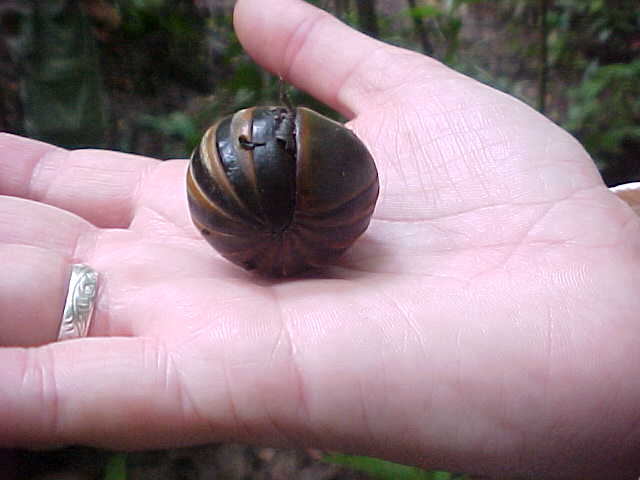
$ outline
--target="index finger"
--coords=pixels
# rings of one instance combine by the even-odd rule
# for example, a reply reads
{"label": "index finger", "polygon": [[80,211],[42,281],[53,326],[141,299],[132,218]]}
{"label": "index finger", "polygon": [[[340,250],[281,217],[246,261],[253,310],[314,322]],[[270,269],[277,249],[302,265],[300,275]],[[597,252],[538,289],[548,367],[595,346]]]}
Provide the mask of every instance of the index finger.
{"label": "index finger", "polygon": [[41,142],[5,133],[0,133],[0,195],[6,195],[39,201],[74,213],[100,227],[125,228],[130,224],[145,178],[162,162],[141,156],[101,150],[82,150],[70,151]]}

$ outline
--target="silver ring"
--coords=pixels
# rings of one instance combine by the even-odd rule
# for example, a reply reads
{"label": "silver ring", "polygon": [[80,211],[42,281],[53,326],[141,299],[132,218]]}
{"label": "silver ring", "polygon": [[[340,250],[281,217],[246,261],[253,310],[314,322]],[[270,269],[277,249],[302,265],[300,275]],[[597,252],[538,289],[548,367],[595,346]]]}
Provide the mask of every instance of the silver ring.
{"label": "silver ring", "polygon": [[95,304],[95,298],[97,293],[98,281],[98,273],[89,266],[82,264],[73,264],[72,267],[67,296],[59,331],[58,337],[58,341],[76,338],[86,337],[90,327]]}

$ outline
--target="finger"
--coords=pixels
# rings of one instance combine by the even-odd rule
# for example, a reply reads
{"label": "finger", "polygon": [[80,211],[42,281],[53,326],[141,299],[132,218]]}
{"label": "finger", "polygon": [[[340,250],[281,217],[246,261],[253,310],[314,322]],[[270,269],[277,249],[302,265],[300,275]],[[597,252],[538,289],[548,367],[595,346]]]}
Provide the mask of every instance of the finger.
{"label": "finger", "polygon": [[[145,448],[223,440],[267,442],[272,444],[314,442],[320,446],[332,440],[342,446],[363,437],[367,416],[361,410],[363,403],[352,396],[363,387],[361,381],[372,364],[366,351],[380,347],[381,343],[366,342],[355,347],[362,354],[345,360],[336,359],[336,345],[351,345],[351,336],[345,333],[343,316],[325,312],[318,319],[312,314],[286,326],[280,322],[281,308],[269,293],[264,299],[242,296],[229,302],[212,302],[208,322],[197,329],[188,321],[163,343],[157,337],[113,338],[91,338],[55,343],[41,348],[0,350],[0,446],[31,446],[73,443],[122,448]],[[193,310],[193,303],[182,301],[182,311]],[[311,305],[307,298],[290,312]],[[321,323],[336,320],[329,333]],[[298,334],[314,331],[312,338],[304,340]],[[301,351],[291,338],[299,338],[304,343]],[[371,319],[366,313],[361,326],[368,324]],[[190,320],[187,313],[180,320]],[[329,334],[334,341],[325,342]]]}
{"label": "finger", "polygon": [[66,258],[70,261],[87,256],[92,247],[90,235],[95,229],[92,225],[83,219],[67,211],[47,205],[14,197],[0,196],[0,242],[5,245],[16,244],[42,248],[53,252]]}
{"label": "finger", "polygon": [[[134,339],[114,338],[92,338],[54,343],[43,347],[26,349],[16,348],[0,349],[0,405],[0,447],[13,446],[34,447],[74,443],[111,445],[116,446],[115,437],[130,437],[129,443],[133,444],[142,436],[148,439],[155,433],[162,432],[165,440],[169,437],[168,430],[182,425],[181,413],[177,403],[177,390],[171,391],[173,379],[168,379],[163,356],[152,341],[139,338]],[[125,429],[130,433],[124,436]]]}
{"label": "finger", "polygon": [[31,199],[59,207],[79,215],[98,226],[107,227],[127,227],[133,216],[138,196],[145,182],[145,178],[161,163],[155,160],[139,156],[99,150],[87,150],[69,151],[40,142],[0,132],[0,195],[8,195]]}
{"label": "finger", "polygon": [[[0,277],[0,347],[11,346],[37,346],[56,341],[58,337],[70,279],[72,265],[68,258],[55,252],[35,247],[15,245],[0,245],[0,261],[3,267],[3,273]],[[105,305],[100,305],[101,292],[98,290],[93,321],[90,325],[88,335],[93,336],[127,334],[128,330],[116,327],[109,320]],[[104,283],[104,276],[98,282]]]}
{"label": "finger", "polygon": [[[72,263],[92,263],[98,237],[98,232],[90,223],[71,213],[51,206],[19,198],[0,196],[0,263],[2,270],[0,277],[0,345],[24,346],[42,344],[53,341],[57,338]],[[92,329],[92,334],[99,335],[108,331],[109,327],[102,314],[97,314],[100,321],[93,322],[100,327]]]}
{"label": "finger", "polygon": [[617,197],[621,199],[631,207],[636,214],[640,216],[640,182],[635,182],[619,185],[610,189]]}
{"label": "finger", "polygon": [[[192,395],[194,386],[185,381],[182,368],[162,344],[151,338],[91,338],[54,343],[43,347],[26,349],[14,348],[0,349],[0,426],[0,447],[21,446],[35,447],[70,444],[82,444],[115,448],[154,448],[198,443],[238,437],[240,429],[229,402],[230,388],[225,379],[225,370],[221,363],[191,359],[205,370],[206,377],[195,380],[197,395],[207,395],[207,405],[195,404]],[[253,394],[249,389],[244,393],[248,402],[254,402]],[[292,389],[283,384],[286,397]]]}
{"label": "finger", "polygon": [[[423,56],[382,43],[352,29],[320,9],[298,0],[239,0],[234,11],[234,24],[239,39],[249,54],[266,68],[305,90],[315,97],[347,116],[357,114],[368,106],[379,101],[381,95],[406,83],[407,76],[415,67],[416,62],[431,62],[433,68],[443,69],[442,65]],[[390,69],[389,64],[393,56],[394,69]]]}
{"label": "finger", "polygon": [[64,256],[44,249],[15,245],[0,245],[0,261],[3,271],[0,277],[0,346],[24,346],[41,345],[56,340],[66,294],[66,287],[69,277],[69,264]]}

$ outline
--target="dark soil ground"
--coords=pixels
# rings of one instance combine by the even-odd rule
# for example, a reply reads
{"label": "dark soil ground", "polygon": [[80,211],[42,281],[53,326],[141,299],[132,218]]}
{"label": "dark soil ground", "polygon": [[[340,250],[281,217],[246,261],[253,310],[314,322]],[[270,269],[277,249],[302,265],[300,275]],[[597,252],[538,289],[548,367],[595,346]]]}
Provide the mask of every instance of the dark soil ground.
{"label": "dark soil ground", "polygon": [[[284,480],[289,479],[312,480],[367,480],[368,476],[320,461],[320,452],[273,449],[234,444],[218,444],[205,446],[161,451],[130,453],[126,456],[127,480]],[[15,451],[0,451],[0,480],[105,480],[106,467],[113,454],[89,448],[67,448],[48,452]]]}

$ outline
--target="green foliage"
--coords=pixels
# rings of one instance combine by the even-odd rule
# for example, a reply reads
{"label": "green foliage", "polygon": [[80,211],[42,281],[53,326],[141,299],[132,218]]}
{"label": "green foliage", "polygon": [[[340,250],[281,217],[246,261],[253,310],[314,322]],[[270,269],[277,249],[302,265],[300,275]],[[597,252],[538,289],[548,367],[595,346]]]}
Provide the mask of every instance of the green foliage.
{"label": "green foliage", "polygon": [[[230,9],[214,8],[206,16],[193,0],[109,0],[117,7],[121,20],[119,28],[105,37],[95,36],[95,29],[78,8],[58,13],[65,1],[25,2],[39,9],[23,8],[24,28],[9,43],[22,71],[21,88],[25,125],[20,132],[65,146],[101,146],[107,133],[108,146],[159,156],[187,156],[202,131],[220,116],[251,105],[280,103],[280,81],[259,68],[243,51],[233,31]],[[416,50],[434,51],[434,56],[456,69],[518,97],[532,105],[547,104],[546,112],[580,139],[603,168],[634,155],[638,147],[638,100],[640,40],[640,10],[636,0],[616,0],[615,7],[602,0],[553,0],[547,14],[548,36],[547,66],[541,68],[540,0],[511,0],[505,3],[488,0],[437,0],[426,2],[407,2],[408,8],[395,15],[376,14],[381,40]],[[502,28],[508,41],[498,45],[489,38],[472,38],[475,15],[489,13],[497,35]],[[293,103],[308,106],[336,118],[336,113],[302,92],[291,89]],[[354,1],[341,3],[340,19],[356,27],[359,21]],[[548,71],[548,89],[539,88],[541,71]],[[311,2],[329,10],[339,2],[323,0]],[[111,96],[111,118],[103,100]],[[140,144],[154,149],[138,151]],[[484,44],[496,52],[481,50]]]}
{"label": "green foliage", "polygon": [[117,0],[122,22],[111,43],[117,50],[116,54],[122,57],[118,66],[127,76],[136,94],[142,96],[163,95],[171,82],[176,82],[187,88],[197,91],[205,91],[210,81],[207,77],[211,74],[205,39],[206,34],[204,18],[188,2],[173,2],[166,0]]}
{"label": "green foliage", "polygon": [[[560,118],[561,123],[580,140],[604,172],[616,172],[613,178],[607,179],[615,182],[629,180],[640,173],[637,160],[637,151],[640,145],[640,9],[636,0],[618,0],[614,6],[601,0],[587,0],[580,2],[568,0],[557,0],[555,5],[552,43],[553,68],[570,74],[563,79],[570,86],[564,91],[568,104],[566,117]],[[629,171],[625,177],[624,170]]]}
{"label": "green foliage", "polygon": [[123,453],[117,453],[119,454],[114,454],[108,459],[105,467],[104,472],[103,480],[127,480],[127,455]]}
{"label": "green foliage", "polygon": [[21,87],[20,91],[24,113],[24,130],[29,136],[60,145],[72,147],[103,145],[106,125],[106,112],[96,44],[90,32],[90,25],[86,16],[76,3],[68,5],[66,1],[53,0],[48,2],[40,2],[26,6],[20,18],[19,32],[10,43],[13,55],[22,70]]}
{"label": "green foliage", "polygon": [[198,143],[201,133],[193,117],[181,112],[175,112],[165,115],[151,115],[143,114],[138,117],[138,124],[142,127],[157,131],[167,136],[176,138],[185,145],[184,153],[192,151]]}
{"label": "green foliage", "polygon": [[622,153],[625,143],[634,141],[640,145],[640,59],[628,64],[615,64],[600,66],[593,64],[588,68],[583,79],[578,86],[570,89],[571,102],[565,127],[572,131],[579,132],[586,149],[597,154],[596,159],[602,163],[611,158]]}
{"label": "green foliage", "polygon": [[[546,104],[548,115],[576,135],[604,170],[616,169],[623,179],[625,168],[632,176],[640,174],[640,169],[630,170],[624,165],[633,165],[640,145],[638,134],[639,125],[640,73],[637,67],[640,55],[640,9],[636,0],[618,0],[614,6],[601,0],[556,0],[550,3],[546,18],[548,53],[543,61],[541,2],[537,0],[512,0],[508,2],[443,0],[406,11],[414,19],[417,15],[429,24],[431,37],[437,40],[436,55],[450,66],[479,80],[520,98],[533,106]],[[508,42],[501,45],[488,43],[500,49],[495,53],[508,61],[496,59],[503,69],[492,69],[493,56],[477,50],[465,34],[466,21],[473,18],[469,10],[471,6],[493,12],[495,27],[509,33]]]}
{"label": "green foliage", "polygon": [[455,68],[460,62],[458,55],[461,47],[461,41],[460,36],[463,25],[463,11],[466,6],[480,2],[480,0],[441,0],[438,5],[432,4],[417,5],[415,8],[409,8],[403,11],[403,15],[407,16],[413,19],[418,19],[429,22],[430,28],[430,33],[442,46],[437,53],[437,56],[445,63],[449,64]]}
{"label": "green foliage", "polygon": [[407,14],[413,18],[424,19],[434,18],[443,14],[441,9],[433,5],[421,5],[413,8],[408,9]]}
{"label": "green foliage", "polygon": [[327,462],[347,467],[351,469],[363,472],[378,480],[468,480],[468,476],[440,471],[427,471],[414,467],[407,466],[370,457],[356,456],[337,454],[329,454],[322,459]]}

